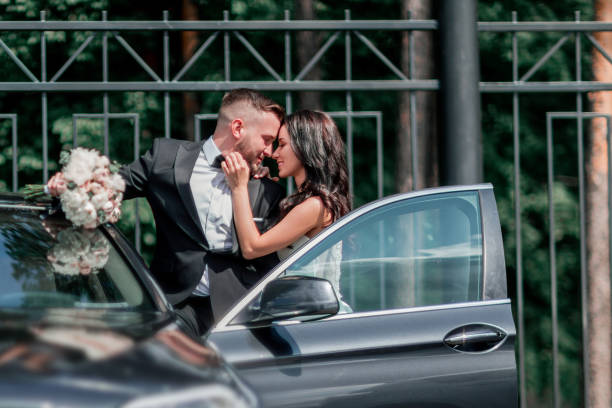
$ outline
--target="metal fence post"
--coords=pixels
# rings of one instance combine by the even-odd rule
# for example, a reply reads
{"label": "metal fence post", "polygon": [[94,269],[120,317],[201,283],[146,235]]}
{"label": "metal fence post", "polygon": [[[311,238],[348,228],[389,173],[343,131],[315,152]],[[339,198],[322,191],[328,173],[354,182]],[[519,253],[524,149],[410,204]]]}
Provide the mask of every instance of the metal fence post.
{"label": "metal fence post", "polygon": [[441,54],[440,69],[441,111],[441,124],[443,144],[442,151],[442,183],[448,185],[477,183],[482,181],[482,151],[480,119],[479,68],[479,55],[475,0],[440,1],[440,46]]}

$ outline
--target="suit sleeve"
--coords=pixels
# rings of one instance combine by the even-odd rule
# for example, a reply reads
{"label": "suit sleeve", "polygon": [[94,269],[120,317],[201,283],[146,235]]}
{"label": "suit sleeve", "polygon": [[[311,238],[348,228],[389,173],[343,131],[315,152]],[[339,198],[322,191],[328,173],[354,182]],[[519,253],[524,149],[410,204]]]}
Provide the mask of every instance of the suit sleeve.
{"label": "suit sleeve", "polygon": [[150,149],[143,155],[130,164],[122,166],[119,173],[124,179],[126,184],[126,189],[124,193],[124,199],[128,199],[146,196],[147,192],[149,176],[158,150],[159,139],[155,139],[152,148]]}
{"label": "suit sleeve", "polygon": [[268,209],[267,214],[264,218],[264,223],[262,233],[266,231],[276,224],[279,220],[280,216],[280,211],[279,204],[281,200],[285,197],[285,193],[283,188],[278,184],[270,180],[264,181],[269,184],[266,190],[267,194],[265,194],[264,199],[268,201]]}

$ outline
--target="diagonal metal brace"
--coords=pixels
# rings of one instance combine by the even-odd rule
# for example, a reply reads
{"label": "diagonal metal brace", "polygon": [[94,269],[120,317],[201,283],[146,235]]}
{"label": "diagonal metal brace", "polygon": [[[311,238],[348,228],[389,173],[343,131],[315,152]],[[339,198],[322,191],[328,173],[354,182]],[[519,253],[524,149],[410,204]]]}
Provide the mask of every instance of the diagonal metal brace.
{"label": "diagonal metal brace", "polygon": [[612,58],[601,45],[591,34],[587,33],[586,34],[586,35],[589,40],[602,55],[611,63],[612,63]]}
{"label": "diagonal metal brace", "polygon": [[34,82],[39,82],[38,80],[19,58],[15,55],[7,45],[0,39],[0,47],[6,51],[9,56],[18,66],[22,71],[24,73]]}
{"label": "diagonal metal brace", "polygon": [[179,81],[182,77],[191,67],[199,58],[201,55],[210,45],[216,38],[220,32],[217,31],[210,35],[207,39],[198,49],[192,56],[185,65],[179,72],[172,80],[174,82]]}
{"label": "diagonal metal brace", "polygon": [[390,69],[399,77],[404,80],[408,80],[408,77],[389,60],[370,40],[358,31],[354,31],[354,33],[373,53]]}
{"label": "diagonal metal brace", "polygon": [[521,77],[519,81],[523,82],[528,80],[551,56],[566,42],[570,35],[570,33],[567,33],[538,61],[523,77]]}
{"label": "diagonal metal brace", "polygon": [[79,55],[80,55],[93,39],[96,35],[90,35],[83,43],[67,61],[57,72],[51,79],[50,82],[55,82],[69,67]]}
{"label": "diagonal metal brace", "polygon": [[232,32],[240,41],[272,76],[278,81],[283,81],[282,77],[269,65],[263,56],[252,46],[248,40],[238,32]]}
{"label": "diagonal metal brace", "polygon": [[149,66],[131,46],[118,34],[114,31],[113,35],[126,50],[153,79],[158,82],[162,82],[162,80]]}
{"label": "diagonal metal brace", "polygon": [[308,73],[331,46],[333,44],[340,34],[340,31],[337,31],[331,36],[321,48],[306,65],[299,74],[295,77],[294,81],[300,81],[304,76],[308,74]]}

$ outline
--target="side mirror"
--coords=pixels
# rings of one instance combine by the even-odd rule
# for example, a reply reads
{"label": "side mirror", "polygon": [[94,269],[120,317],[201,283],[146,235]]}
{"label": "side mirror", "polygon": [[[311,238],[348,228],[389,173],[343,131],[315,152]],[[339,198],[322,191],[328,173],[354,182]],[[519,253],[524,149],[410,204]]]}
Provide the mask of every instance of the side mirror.
{"label": "side mirror", "polygon": [[269,282],[263,290],[261,297],[259,315],[249,322],[254,323],[268,322],[302,316],[332,315],[339,312],[339,302],[331,283],[327,280],[319,278],[303,276],[287,276]]}

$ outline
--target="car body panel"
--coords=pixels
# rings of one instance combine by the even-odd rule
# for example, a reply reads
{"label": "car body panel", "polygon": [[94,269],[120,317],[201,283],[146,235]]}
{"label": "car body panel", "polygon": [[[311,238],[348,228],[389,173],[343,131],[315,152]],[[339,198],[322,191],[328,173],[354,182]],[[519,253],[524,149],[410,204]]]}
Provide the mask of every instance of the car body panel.
{"label": "car body panel", "polygon": [[[491,185],[434,189],[390,197],[368,205],[351,213],[305,245],[273,271],[231,311],[209,334],[208,339],[258,392],[265,407],[355,406],[452,407],[492,406],[515,407],[517,403],[517,385],[514,349],[515,330],[510,303],[507,299],[501,230]],[[477,301],[361,311],[333,316],[314,321],[280,321],[267,325],[251,326],[231,323],[247,308],[252,307],[263,287],[306,257],[334,233],[340,234],[367,217],[383,216],[392,207],[438,195],[446,199],[465,192],[478,193],[482,239],[482,275],[478,280]],[[491,341],[479,341],[488,337]]]}
{"label": "car body panel", "polygon": [[[221,406],[258,407],[258,399],[218,353],[201,339],[192,337],[182,330],[182,323],[149,273],[143,261],[123,235],[113,226],[108,224],[86,233],[71,226],[51,203],[27,203],[18,195],[0,195],[0,366],[0,407],[41,407],[144,407]],[[100,269],[70,273],[60,267],[78,256],[95,256],[100,247],[93,245],[105,240],[106,261],[97,263]],[[95,233],[96,241],[78,240]],[[69,231],[69,235],[61,235],[61,231]]]}

